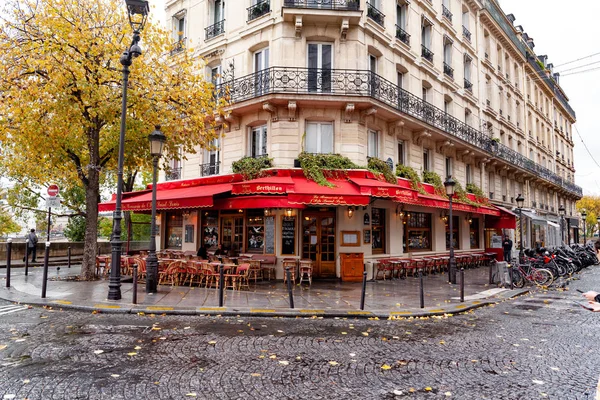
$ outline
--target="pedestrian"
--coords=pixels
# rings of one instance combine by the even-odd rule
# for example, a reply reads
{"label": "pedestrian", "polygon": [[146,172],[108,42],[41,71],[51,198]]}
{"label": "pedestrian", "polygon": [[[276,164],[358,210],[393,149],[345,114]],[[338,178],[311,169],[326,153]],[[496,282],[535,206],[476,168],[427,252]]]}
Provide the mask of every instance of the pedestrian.
{"label": "pedestrian", "polygon": [[197,256],[204,260],[207,260],[208,258],[207,247],[209,246],[206,244],[204,244],[200,246],[197,253]]}
{"label": "pedestrian", "polygon": [[26,252],[26,254],[23,260],[24,261],[29,258],[29,254],[31,253],[32,254],[32,258],[31,262],[36,262],[36,254],[37,248],[38,238],[35,232],[35,229],[32,228],[28,234],[26,235],[26,239],[28,240]]}
{"label": "pedestrian", "polygon": [[502,244],[503,250],[504,261],[509,262],[511,261],[512,248],[513,244],[512,240],[509,239],[508,235],[504,235],[504,239]]}

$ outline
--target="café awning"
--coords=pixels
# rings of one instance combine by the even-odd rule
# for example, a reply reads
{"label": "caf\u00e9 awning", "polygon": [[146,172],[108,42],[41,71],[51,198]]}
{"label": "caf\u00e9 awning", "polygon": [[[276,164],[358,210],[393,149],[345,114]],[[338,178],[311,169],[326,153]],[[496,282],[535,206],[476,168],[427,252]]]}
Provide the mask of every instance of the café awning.
{"label": "caf\u00e9 awning", "polygon": [[304,177],[297,176],[292,178],[294,182],[294,186],[288,189],[288,199],[290,203],[310,205],[368,206],[371,196],[362,194],[357,186],[345,179],[330,179],[329,182],[333,185],[332,187],[322,186],[315,182]]}

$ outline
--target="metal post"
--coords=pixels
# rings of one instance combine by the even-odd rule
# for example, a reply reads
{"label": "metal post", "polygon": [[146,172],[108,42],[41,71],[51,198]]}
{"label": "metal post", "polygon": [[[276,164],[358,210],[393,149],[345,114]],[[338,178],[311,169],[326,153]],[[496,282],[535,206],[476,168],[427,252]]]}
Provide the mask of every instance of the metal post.
{"label": "metal post", "polygon": [[460,272],[460,302],[464,302],[464,268],[461,267]]}
{"label": "metal post", "polygon": [[287,287],[288,291],[290,308],[294,309],[293,291],[292,288],[291,272],[290,267],[287,267],[285,272],[286,274]]}
{"label": "metal post", "polygon": [[51,241],[50,240],[50,236],[51,218],[51,207],[49,207],[48,210],[47,227],[47,242]]}
{"label": "metal post", "polygon": [[561,241],[563,245],[564,243],[564,218],[565,217],[561,216],[561,234]]}
{"label": "metal post", "polygon": [[153,174],[152,197],[151,226],[151,234],[149,246],[149,250],[147,260],[147,270],[146,293],[157,293],[158,269],[158,261],[156,253],[156,217],[157,175],[158,157],[154,156],[153,159]]}
{"label": "metal post", "polygon": [[424,293],[423,280],[422,269],[419,269],[419,281],[420,289],[419,287],[420,293],[420,308],[424,308]]}
{"label": "metal post", "polygon": [[220,264],[219,267],[219,307],[223,307],[224,301],[224,268],[223,264]]}
{"label": "metal post", "polygon": [[132,304],[137,304],[137,293],[138,277],[138,273],[137,275],[138,270],[138,266],[139,265],[135,264],[132,266],[133,272],[133,291],[132,295],[133,299],[132,300]]}
{"label": "metal post", "polygon": [[29,261],[28,256],[28,250],[29,246],[28,245],[29,241],[28,237],[26,240],[25,253],[25,276],[29,275],[28,274]]}
{"label": "metal post", "polygon": [[11,267],[12,247],[12,239],[8,237],[7,242],[7,253],[6,274],[6,287],[8,288],[10,287]]}
{"label": "metal post", "polygon": [[508,263],[507,267],[509,271],[509,275],[511,290],[515,289],[514,288],[513,275],[513,267],[509,264]]}
{"label": "metal post", "polygon": [[583,242],[584,246],[586,243],[586,221],[587,220],[583,219],[583,240],[584,238]]}
{"label": "metal post", "polygon": [[567,245],[570,245],[571,241],[570,223],[570,218],[566,218],[567,226]]}
{"label": "metal post", "polygon": [[43,270],[42,287],[42,291],[41,298],[46,298],[47,281],[48,277],[48,267],[49,255],[50,243],[48,240],[45,244],[45,253]]}
{"label": "metal post", "polygon": [[364,310],[365,301],[366,287],[367,277],[367,273],[365,270],[363,273],[362,289],[360,305],[360,310]]}
{"label": "metal post", "polygon": [[453,200],[453,196],[449,196],[449,230],[450,238],[449,261],[449,282],[456,285],[456,261],[454,253],[453,236],[453,206],[452,208]]}
{"label": "metal post", "polygon": [[489,283],[490,285],[494,283],[493,280],[493,263],[489,262]]}
{"label": "metal post", "polygon": [[69,246],[67,250],[68,260],[67,259],[68,264],[68,268],[71,268],[71,247]]}
{"label": "metal post", "polygon": [[520,241],[519,262],[522,263],[524,262],[524,258],[523,239],[523,227],[522,214],[522,210],[523,209],[519,208],[519,217]]}

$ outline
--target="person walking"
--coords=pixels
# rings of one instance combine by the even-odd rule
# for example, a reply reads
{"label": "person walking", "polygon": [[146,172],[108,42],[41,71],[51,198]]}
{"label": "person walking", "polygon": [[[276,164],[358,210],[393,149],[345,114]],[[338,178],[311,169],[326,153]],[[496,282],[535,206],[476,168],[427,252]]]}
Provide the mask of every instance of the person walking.
{"label": "person walking", "polygon": [[28,234],[27,233],[26,238],[28,241],[26,255],[23,261],[27,258],[28,260],[30,252],[32,254],[32,258],[31,262],[36,262],[36,254],[37,248],[38,238],[35,232],[35,229],[32,228]]}
{"label": "person walking", "polygon": [[508,235],[504,235],[504,239],[502,244],[503,250],[504,261],[509,262],[511,261],[512,249],[513,244],[512,240],[509,239]]}

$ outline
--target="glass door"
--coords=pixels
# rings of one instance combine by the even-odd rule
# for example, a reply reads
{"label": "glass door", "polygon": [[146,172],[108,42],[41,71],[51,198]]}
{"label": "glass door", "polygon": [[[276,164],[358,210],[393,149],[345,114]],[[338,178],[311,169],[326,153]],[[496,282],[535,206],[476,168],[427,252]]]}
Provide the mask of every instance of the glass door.
{"label": "glass door", "polygon": [[221,225],[222,229],[221,236],[221,244],[223,250],[229,250],[233,248],[238,250],[242,249],[243,241],[243,217],[239,216],[233,217],[223,217]]}
{"label": "glass door", "polygon": [[268,47],[254,53],[254,61],[253,66],[255,78],[255,93],[258,97],[263,94],[268,93],[270,84],[269,79],[269,51]]}
{"label": "glass door", "polygon": [[333,63],[332,44],[312,43],[308,45],[308,86],[309,92],[331,92],[331,76]]}
{"label": "glass door", "polygon": [[311,259],[314,263],[313,276],[317,278],[335,278],[335,261],[336,257],[335,244],[335,217],[333,213],[310,213],[304,213],[302,221],[302,258],[307,259]]}

